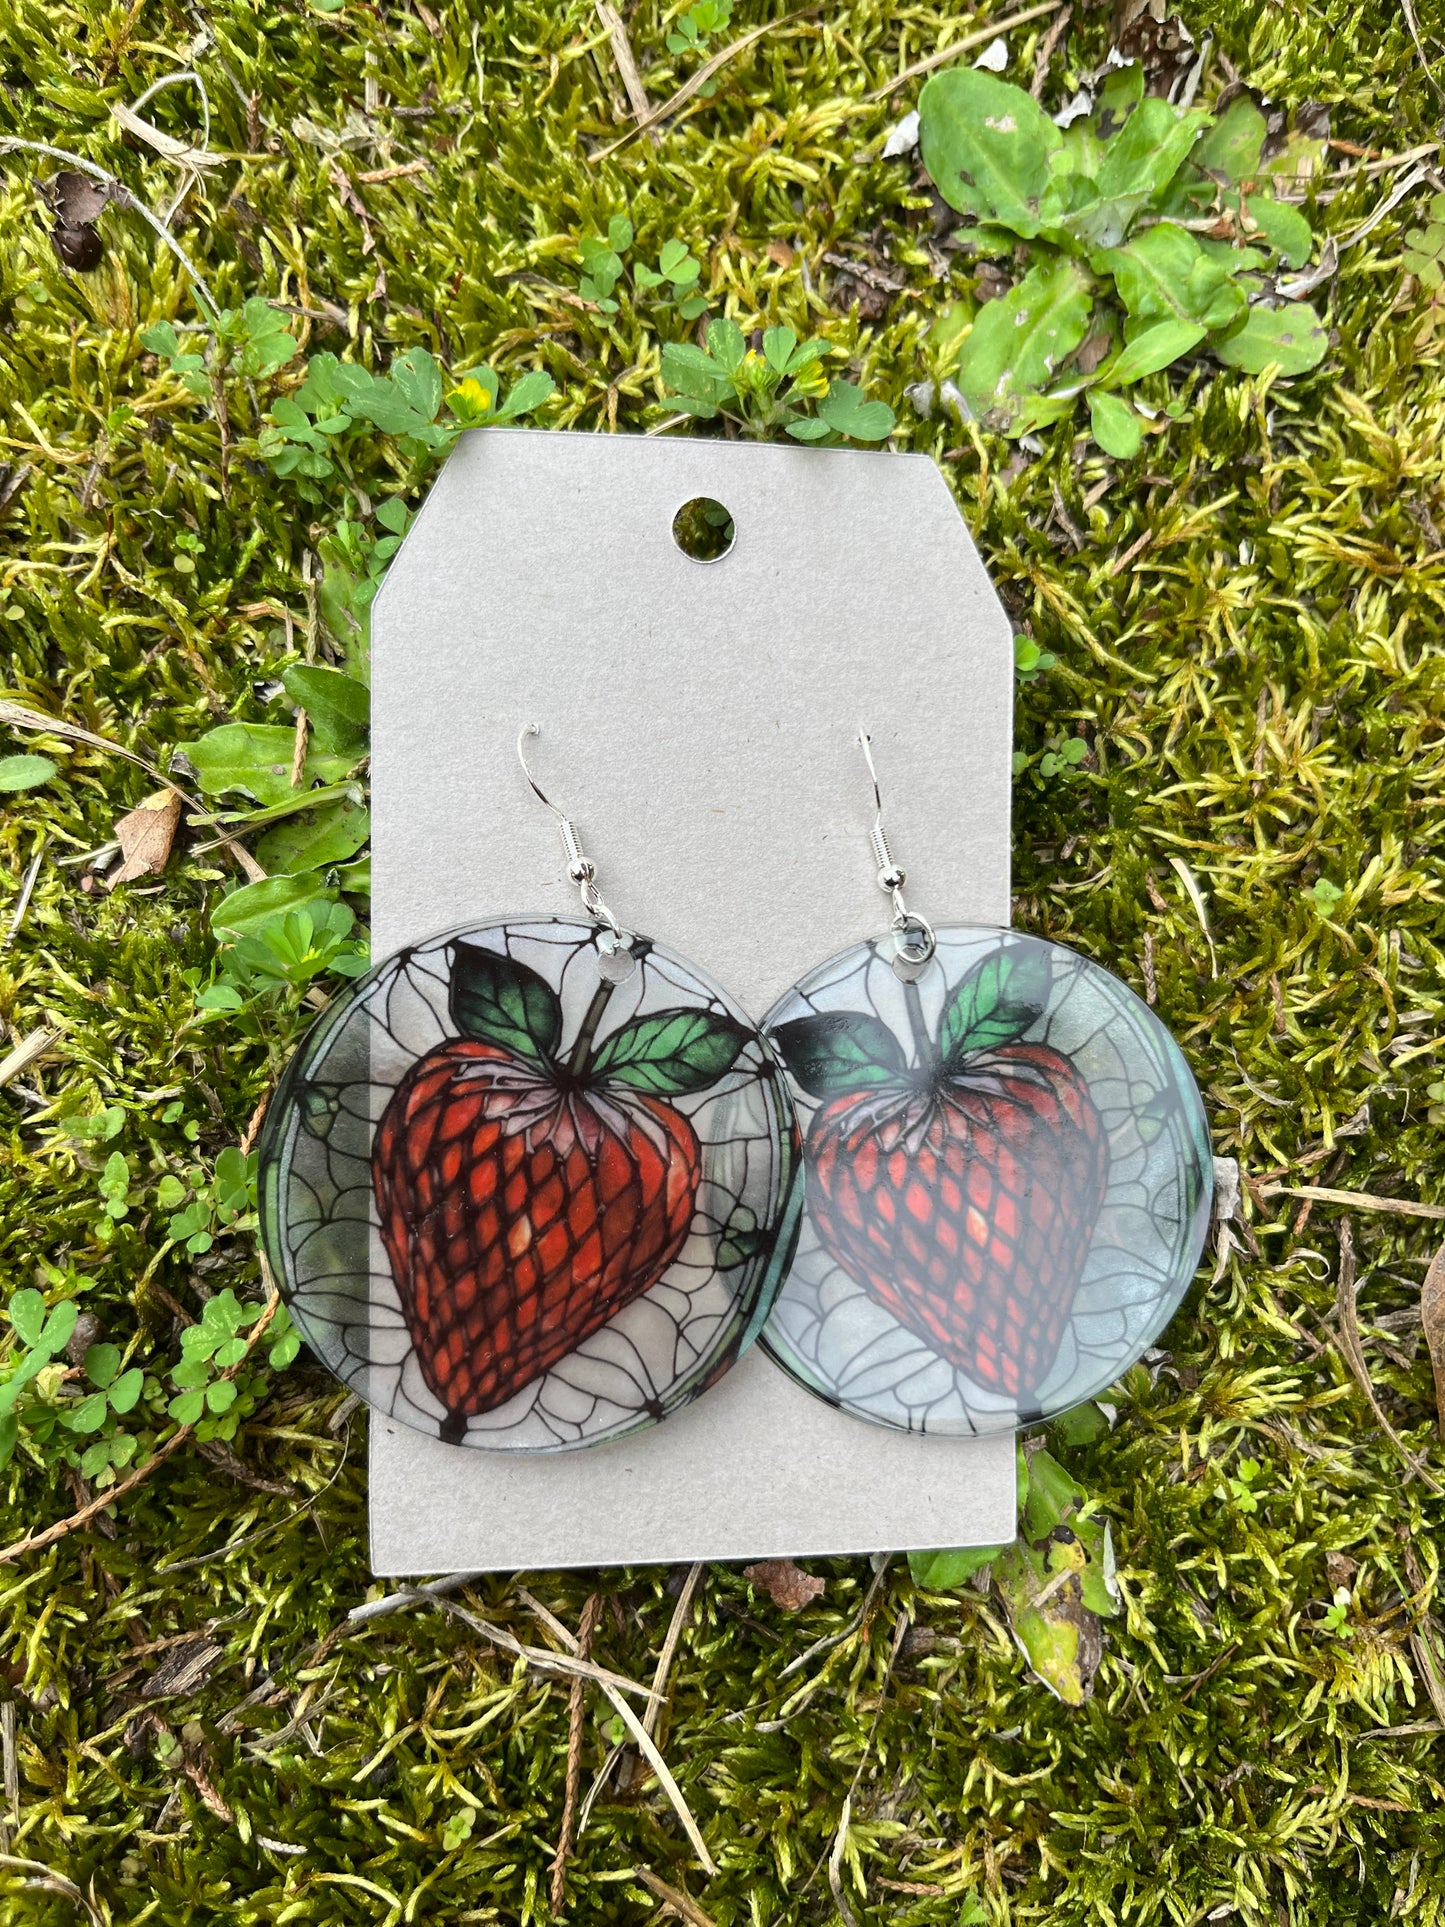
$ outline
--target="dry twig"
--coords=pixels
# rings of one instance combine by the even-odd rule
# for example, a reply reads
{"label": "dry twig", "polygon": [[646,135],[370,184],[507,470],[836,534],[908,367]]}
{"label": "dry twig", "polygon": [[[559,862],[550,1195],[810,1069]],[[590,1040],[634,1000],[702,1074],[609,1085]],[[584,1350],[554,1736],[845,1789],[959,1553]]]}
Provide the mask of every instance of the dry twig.
{"label": "dry twig", "polygon": [[1442,1245],[1433,1258],[1422,1285],[1420,1307],[1421,1322],[1431,1361],[1436,1396],[1437,1422],[1442,1438],[1445,1438],[1445,1245]]}
{"label": "dry twig", "polygon": [[[614,58],[635,120],[645,122],[651,113],[651,104],[642,82],[631,47],[625,24],[615,9],[604,0],[594,0],[595,9],[610,41]],[[650,130],[650,137],[655,144],[660,138],[655,130]]]}
{"label": "dry twig", "polygon": [[[550,1908],[554,1914],[560,1913],[565,1898],[567,1862],[571,1856],[577,1813],[585,1707],[585,1686],[581,1678],[574,1678],[569,1694],[569,1729],[565,1781],[564,1806],[557,1849],[551,1864]],[[601,1593],[593,1593],[585,1601],[575,1642],[577,1656],[586,1660],[601,1611]]]}
{"label": "dry twig", "polygon": [[763,36],[787,26],[818,9],[810,7],[786,16],[782,20],[764,23],[750,30],[709,58],[661,105],[651,109],[617,140],[590,154],[590,163],[596,165],[645,132],[671,117],[732,59]]}
{"label": "dry twig", "polygon": [[1042,4],[1037,4],[1012,15],[993,21],[908,67],[892,81],[864,97],[870,103],[887,97],[913,79],[955,59],[963,53],[1044,15],[1058,12],[1065,0],[1042,0]]}
{"label": "dry twig", "polygon": [[1263,1199],[1275,1196],[1286,1196],[1342,1205],[1355,1209],[1432,1220],[1445,1220],[1445,1206],[1433,1205],[1413,1200],[1319,1186],[1290,1186],[1279,1183],[1264,1183],[1257,1187],[1258,1196]]}
{"label": "dry twig", "polygon": [[634,1871],[635,1877],[691,1927],[715,1927],[714,1920],[690,1896],[672,1886],[647,1868],[637,1867]]}

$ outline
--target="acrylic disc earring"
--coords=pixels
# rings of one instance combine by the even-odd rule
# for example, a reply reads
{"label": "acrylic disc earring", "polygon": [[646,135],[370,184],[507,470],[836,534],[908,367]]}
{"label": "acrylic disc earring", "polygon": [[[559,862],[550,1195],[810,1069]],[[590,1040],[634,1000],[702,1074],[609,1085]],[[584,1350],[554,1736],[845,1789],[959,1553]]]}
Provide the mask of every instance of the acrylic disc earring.
{"label": "acrylic disc earring", "polygon": [[370,970],[327,1008],[289,1064],[267,1115],[261,1143],[261,1227],[268,1259],[297,1327],[321,1358],[375,1409],[444,1440],[476,1447],[550,1451],[616,1438],[658,1421],[714,1384],[758,1334],[797,1233],[799,1139],[786,1081],[751,1019],[697,967],[653,939],[623,932],[603,901],[574,826],[536,786],[522,748],[531,724],[516,745],[529,785],[556,818],[585,917],[525,916],[467,924],[407,947]]}
{"label": "acrylic disc earring", "polygon": [[890,932],[835,956],[787,991],[762,1028],[786,1062],[805,1136],[806,1214],[800,1242],[764,1332],[764,1348],[803,1386],[860,1418],[924,1434],[957,1435],[1013,1429],[1099,1394],[1147,1349],[1175,1311],[1196,1269],[1207,1228],[1214,1179],[1205,1114],[1194,1079],[1167,1028],[1125,984],[1074,950],[1015,931],[965,925],[932,926],[904,905],[905,874],[890,854],[868,734],[859,733],[874,785],[873,855],[894,911]]}

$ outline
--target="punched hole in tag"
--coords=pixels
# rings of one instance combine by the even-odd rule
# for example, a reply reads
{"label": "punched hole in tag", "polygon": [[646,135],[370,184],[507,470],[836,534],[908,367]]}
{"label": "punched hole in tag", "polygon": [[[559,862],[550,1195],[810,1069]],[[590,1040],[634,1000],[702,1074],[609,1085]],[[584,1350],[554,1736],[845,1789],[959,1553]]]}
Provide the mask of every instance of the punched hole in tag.
{"label": "punched hole in tag", "polygon": [[700,562],[715,562],[724,558],[733,546],[736,532],[734,520],[726,506],[714,498],[699,496],[686,501],[677,511],[672,521],[672,535],[679,549],[691,559]]}

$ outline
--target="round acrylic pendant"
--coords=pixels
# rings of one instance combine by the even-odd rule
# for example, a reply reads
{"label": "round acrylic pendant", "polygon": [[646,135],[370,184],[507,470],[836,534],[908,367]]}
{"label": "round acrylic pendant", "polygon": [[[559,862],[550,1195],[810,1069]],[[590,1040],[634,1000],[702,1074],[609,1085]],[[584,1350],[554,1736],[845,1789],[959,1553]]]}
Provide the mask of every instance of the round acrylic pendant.
{"label": "round acrylic pendant", "polygon": [[1071,949],[1014,932],[956,925],[938,929],[935,954],[916,971],[896,972],[892,937],[858,946],[828,962],[786,993],[762,1027],[787,1063],[805,1136],[806,1215],[797,1251],[763,1335],[766,1350],[810,1391],[862,1418],[913,1432],[952,1435],[1011,1430],[1099,1394],[1145,1351],[1176,1309],[1199,1262],[1211,1207],[1212,1163],[1204,1111],[1194,1079],[1167,1029],[1122,982]]}
{"label": "round acrylic pendant", "polygon": [[377,1411],[450,1441],[486,1448],[557,1450],[618,1437],[657,1421],[713,1384],[758,1334],[796,1238],[798,1134],[786,1082],[750,1019],[691,964],[643,937],[614,950],[591,923],[538,917],[479,924],[435,937],[383,961],[328,1008],[292,1059],[267,1115],[261,1147],[261,1220],[266,1252],[296,1325],[325,1362]]}

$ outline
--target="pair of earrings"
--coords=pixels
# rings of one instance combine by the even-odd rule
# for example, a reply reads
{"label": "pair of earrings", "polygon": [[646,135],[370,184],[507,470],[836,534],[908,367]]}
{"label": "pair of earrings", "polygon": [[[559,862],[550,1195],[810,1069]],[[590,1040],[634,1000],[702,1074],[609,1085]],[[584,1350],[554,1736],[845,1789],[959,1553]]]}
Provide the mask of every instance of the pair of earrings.
{"label": "pair of earrings", "polygon": [[573,822],[539,788],[525,760],[527,726],[517,740],[524,776],[557,821],[585,917],[527,916],[454,928],[385,959],[328,1006],[289,1064],[268,1112],[261,1141],[261,1227],[267,1255],[296,1325],[325,1362],[375,1409],[454,1444],[539,1451],[603,1442],[652,1424],[705,1392],[755,1340],[806,1389],[861,1418],[913,1432],[955,1435],[1014,1428],[1096,1395],[1146,1349],[1174,1311],[1200,1259],[1213,1177],[1203,1108],[1193,1078],[1165,1026],[1117,979],[1073,950],[1009,930],[930,923],[908,908],[887,836],[869,736],[859,733],[874,788],[873,858],[893,911],[888,931],[829,960],[792,987],[758,1025],[697,966],[652,939],[623,931],[605,903]]}

